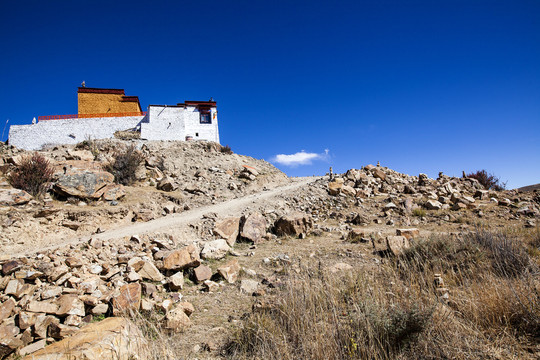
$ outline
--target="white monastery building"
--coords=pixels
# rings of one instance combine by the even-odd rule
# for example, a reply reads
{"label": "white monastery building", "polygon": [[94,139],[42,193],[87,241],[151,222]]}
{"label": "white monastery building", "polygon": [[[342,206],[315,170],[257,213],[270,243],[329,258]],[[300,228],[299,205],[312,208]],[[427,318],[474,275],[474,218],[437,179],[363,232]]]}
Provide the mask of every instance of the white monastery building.
{"label": "white monastery building", "polygon": [[126,96],[123,89],[88,88],[83,86],[78,88],[78,115],[68,115],[41,116],[28,125],[14,125],[10,126],[8,142],[18,148],[29,150],[38,150],[47,145],[66,144],[76,144],[88,139],[102,139],[113,138],[116,131],[135,131],[140,133],[140,138],[147,140],[174,140],[178,141],[193,140],[205,140],[219,143],[218,123],[216,102],[211,99],[207,101],[188,101],[174,105],[149,105],[146,112],[141,111],[139,100],[137,96]]}

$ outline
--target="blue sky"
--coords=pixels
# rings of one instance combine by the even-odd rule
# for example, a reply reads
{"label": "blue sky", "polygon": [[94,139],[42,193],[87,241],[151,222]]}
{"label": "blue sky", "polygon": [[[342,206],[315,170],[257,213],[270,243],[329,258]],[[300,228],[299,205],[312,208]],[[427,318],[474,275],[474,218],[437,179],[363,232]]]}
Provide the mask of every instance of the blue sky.
{"label": "blue sky", "polygon": [[231,1],[2,1],[0,7],[0,36],[3,51],[0,56],[0,126],[30,123],[33,116],[77,113],[76,89],[84,79],[89,87],[125,88],[127,95],[138,95],[144,108],[150,104],[174,104],[188,100],[206,100],[212,97],[218,101],[221,142],[230,145],[235,152],[269,160],[291,176],[324,174],[331,165],[338,172],[376,162],[415,176],[422,171],[435,178],[440,170],[451,176],[483,168],[496,174],[512,188],[540,182],[540,1],[460,1]]}

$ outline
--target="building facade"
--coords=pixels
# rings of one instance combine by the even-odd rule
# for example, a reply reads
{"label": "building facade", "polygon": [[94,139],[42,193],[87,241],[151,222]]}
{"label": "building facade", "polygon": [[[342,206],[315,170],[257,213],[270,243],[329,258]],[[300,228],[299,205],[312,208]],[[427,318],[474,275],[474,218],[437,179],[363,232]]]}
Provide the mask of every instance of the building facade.
{"label": "building facade", "polygon": [[116,131],[140,131],[140,138],[146,140],[171,140],[175,141],[196,140],[205,140],[219,143],[217,105],[215,101],[188,101],[174,105],[149,105],[147,112],[142,112],[139,101],[138,96],[126,96],[123,89],[105,89],[80,87],[78,91],[78,114],[74,115],[47,116],[39,117],[39,121],[26,125],[14,125],[10,126],[8,142],[16,147],[27,150],[39,150],[45,146],[67,144],[75,144],[90,139],[102,139],[113,138]]}

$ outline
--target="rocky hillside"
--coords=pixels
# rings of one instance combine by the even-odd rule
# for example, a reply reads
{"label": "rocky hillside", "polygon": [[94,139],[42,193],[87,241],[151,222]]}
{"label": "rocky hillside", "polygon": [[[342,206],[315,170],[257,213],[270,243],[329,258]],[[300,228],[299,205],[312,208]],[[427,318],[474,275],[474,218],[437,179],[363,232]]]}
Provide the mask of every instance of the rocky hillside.
{"label": "rocky hillside", "polygon": [[[289,182],[287,177],[269,163],[246,156],[224,152],[219,144],[204,142],[129,142],[118,140],[104,140],[81,143],[79,147],[63,146],[41,151],[55,169],[54,177],[49,185],[49,191],[41,197],[35,199],[26,193],[12,188],[5,178],[9,172],[32,153],[5,146],[0,149],[0,231],[0,244],[5,248],[18,250],[63,239],[101,232],[114,225],[145,221],[208,204],[220,202],[254,193]],[[118,154],[134,144],[144,159],[134,171],[135,182],[130,186],[119,185],[112,174],[105,170]]]}
{"label": "rocky hillside", "polygon": [[[537,192],[487,191],[474,179],[448,177],[442,174],[435,180],[424,175],[410,176],[384,167],[370,165],[341,174],[304,180],[297,185],[268,163],[245,156],[225,153],[218,144],[199,142],[134,142],[145,159],[135,171],[136,181],[130,186],[118,185],[106,170],[119,149],[130,144],[118,140],[82,144],[80,148],[60,147],[41,152],[55,165],[55,176],[45,197],[36,199],[3,183],[0,193],[1,242],[5,251],[0,258],[0,358],[11,356],[45,359],[68,352],[73,357],[110,358],[112,353],[122,353],[127,357],[166,359],[196,357],[235,357],[225,351],[225,344],[251,314],[274,314],[270,302],[284,297],[283,288],[289,276],[307,271],[310,277],[316,275],[309,263],[315,263],[319,273],[343,273],[355,269],[367,274],[383,270],[388,258],[397,258],[410,249],[421,239],[428,239],[434,234],[450,234],[458,239],[479,226],[510,227],[519,233],[535,227],[540,216],[540,196]],[[143,234],[104,239],[101,234],[125,224],[140,223],[186,215],[199,208],[205,210],[184,228],[174,226]],[[454,290],[444,286],[442,277],[452,278],[450,272],[436,275],[436,302],[446,310],[462,314],[458,302],[452,303],[460,290],[458,281],[449,281]],[[3,148],[1,169],[5,177],[27,155],[13,148]],[[224,209],[219,204],[234,198],[240,199],[250,194],[257,194],[238,212],[230,202]],[[43,248],[57,239],[90,235],[87,239],[50,249]],[[402,279],[396,278],[384,294],[392,293]],[[277,195],[260,200],[256,197],[272,191]],[[20,249],[36,249],[19,256],[13,255]],[[540,349],[532,347],[530,353],[540,354]],[[289,190],[275,187],[287,184]],[[104,336],[95,338],[96,331]]]}

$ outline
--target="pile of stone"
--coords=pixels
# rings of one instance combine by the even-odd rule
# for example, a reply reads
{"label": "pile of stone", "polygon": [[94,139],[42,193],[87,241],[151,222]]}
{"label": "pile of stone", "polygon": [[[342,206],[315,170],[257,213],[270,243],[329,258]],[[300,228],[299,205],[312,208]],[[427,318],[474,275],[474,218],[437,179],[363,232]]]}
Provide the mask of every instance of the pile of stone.
{"label": "pile of stone", "polygon": [[[178,291],[184,287],[184,271],[194,269],[196,273],[201,271],[200,251],[194,244],[178,249],[172,249],[172,242],[156,239],[143,241],[137,237],[133,237],[124,245],[117,247],[107,242],[93,239],[82,249],[71,248],[3,262],[0,280],[0,335],[0,359],[16,350],[22,355],[38,350],[46,344],[77,333],[84,324],[92,322],[92,319],[120,315],[130,311],[152,311],[158,309],[166,313],[164,327],[174,331],[182,331],[190,325],[189,316],[194,310],[192,305],[182,301],[182,296]],[[204,247],[207,252],[213,252]]]}
{"label": "pile of stone", "polygon": [[539,217],[540,211],[537,204],[526,195],[511,191],[502,191],[486,190],[476,179],[464,177],[460,178],[447,176],[440,173],[438,179],[430,179],[425,173],[418,176],[409,176],[385,167],[368,165],[360,169],[351,169],[341,176],[333,178],[327,184],[328,193],[333,196],[350,197],[360,199],[367,199],[385,195],[386,200],[382,210],[386,212],[396,211],[402,214],[410,213],[416,208],[423,208],[429,210],[460,210],[465,209],[478,210],[486,204],[490,203],[513,208],[517,214],[533,217]]}
{"label": "pile of stone", "polygon": [[[203,260],[222,260],[227,254],[234,253],[232,249],[238,239],[258,243],[269,237],[269,225],[265,217],[258,211],[239,217],[232,217],[217,221],[213,229],[216,239],[190,243],[178,248],[175,239],[169,236],[145,237],[134,236],[115,244],[95,238],[79,247],[72,246],[27,257],[0,262],[2,275],[0,281],[0,359],[15,351],[22,355],[38,351],[47,344],[74,335],[95,319],[117,316],[134,311],[150,312],[158,310],[164,314],[163,327],[171,331],[183,331],[191,325],[189,317],[194,311],[193,305],[181,300],[185,277],[189,277],[205,291],[219,291],[223,285],[236,283],[241,268],[235,258],[212,270]],[[313,226],[311,219],[304,214],[298,213],[281,217],[273,227],[279,234],[300,236],[309,232]],[[241,283],[241,291],[247,293],[255,286],[252,280]]]}

